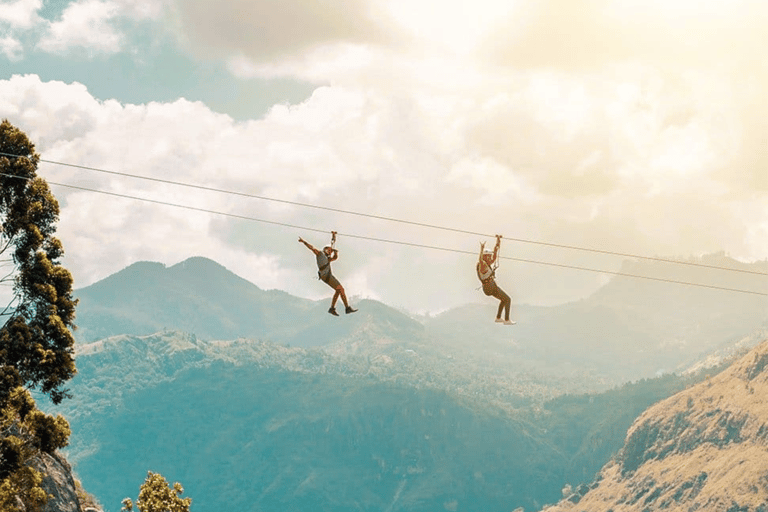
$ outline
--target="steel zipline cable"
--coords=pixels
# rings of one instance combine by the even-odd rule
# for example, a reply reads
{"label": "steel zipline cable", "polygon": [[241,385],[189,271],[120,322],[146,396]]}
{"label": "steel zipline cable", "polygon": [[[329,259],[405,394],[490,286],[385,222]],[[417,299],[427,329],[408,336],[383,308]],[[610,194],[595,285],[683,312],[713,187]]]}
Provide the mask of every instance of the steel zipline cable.
{"label": "steel zipline cable", "polygon": [[[48,184],[77,190],[144,202],[233,218],[302,230],[323,233],[327,233],[327,230],[263,219],[193,206],[119,193],[106,191],[75,185],[56,182],[46,180]],[[501,259],[525,263],[549,266],[626,277],[683,285],[761,296],[768,296],[768,293],[742,289],[691,282],[613,271],[563,264],[505,256],[500,256]],[[339,232],[338,235],[350,238],[448,252],[471,255],[476,257],[476,252],[423,244]],[[29,178],[0,172],[0,176],[10,177],[29,180]]]}
{"label": "steel zipline cable", "polygon": [[[87,166],[51,160],[39,159],[40,162],[107,174],[195,189],[297,206],[392,222],[433,229],[489,238],[496,237],[494,235],[415,221],[312,204],[235,191],[159,178],[139,175]],[[706,268],[725,271],[768,276],[768,273],[751,270],[725,267],[695,262],[648,256],[551,242],[504,236],[504,240],[522,243],[615,256]],[[18,157],[18,155],[0,152],[2,156]]]}

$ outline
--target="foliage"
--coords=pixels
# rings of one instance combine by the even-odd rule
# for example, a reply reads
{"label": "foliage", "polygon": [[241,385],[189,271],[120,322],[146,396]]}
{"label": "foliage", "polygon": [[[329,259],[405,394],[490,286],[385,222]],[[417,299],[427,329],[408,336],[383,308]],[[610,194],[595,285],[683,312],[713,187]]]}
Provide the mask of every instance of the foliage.
{"label": "foliage", "polygon": [[72,276],[58,261],[63,255],[62,243],[53,236],[60,208],[44,180],[35,175],[39,156],[34,151],[34,147],[25,134],[5,120],[0,125],[0,153],[17,155],[17,157],[0,156],[0,255],[12,250],[9,273],[4,271],[3,284],[13,281],[13,296],[1,315],[8,318],[0,330],[2,379],[12,384],[38,387],[57,404],[68,395],[61,386],[75,374],[73,350],[74,340],[71,331],[74,327],[76,301],[72,298]]}
{"label": "foliage", "polygon": [[[562,489],[561,455],[541,441],[535,428],[521,419],[508,417],[494,408],[470,403],[446,392],[381,381],[373,377],[289,371],[249,363],[243,355],[236,364],[216,359],[198,360],[176,340],[173,365],[169,356],[162,360],[173,379],[154,373],[155,380],[122,393],[120,406],[96,412],[72,418],[79,434],[77,441],[87,452],[76,461],[85,483],[106,503],[130,495],[125,486],[126,475],[145,475],[147,466],[177,477],[195,497],[195,505],[208,511],[222,508],[221,496],[226,496],[228,510],[380,510],[441,511],[444,504],[458,499],[462,506],[471,503],[484,510],[509,510],[520,504],[529,510]],[[83,378],[95,362],[113,376],[136,374],[108,364],[114,353],[97,362],[82,356]],[[89,389],[77,387],[78,400],[107,388],[107,383],[88,381]],[[149,358],[142,353],[134,353],[131,362]],[[153,345],[152,354],[164,353],[161,345]],[[121,349],[128,350],[129,340],[122,338]],[[105,465],[113,469],[107,475],[102,471]]]}
{"label": "foliage", "polygon": [[73,335],[76,302],[72,295],[72,276],[59,262],[63,254],[62,244],[54,235],[60,207],[44,180],[35,175],[39,158],[26,135],[4,119],[0,125],[0,254],[11,253],[1,260],[0,285],[12,285],[12,292],[7,304],[0,312],[0,318],[5,320],[0,329],[0,510],[37,510],[48,498],[40,486],[43,477],[29,463],[40,453],[51,453],[67,444],[70,431],[68,423],[62,416],[53,417],[38,410],[28,390],[37,388],[57,404],[70,395],[63,385],[76,374]]}
{"label": "foliage", "polygon": [[28,391],[19,387],[13,390],[5,406],[0,411],[0,458],[2,462],[0,469],[0,511],[36,511],[47,502],[48,496],[41,487],[42,475],[28,463],[40,452],[50,453],[66,445],[70,432],[69,425],[62,416],[52,417],[36,409],[34,401]]}
{"label": "foliage", "polygon": [[[141,485],[138,499],[136,505],[140,512],[188,512],[191,504],[191,498],[181,498],[180,495],[185,491],[179,482],[174,483],[172,489],[166,480],[162,475],[149,471],[145,482]],[[133,511],[133,501],[129,498],[125,498],[122,503],[123,505],[122,511]]]}
{"label": "foliage", "polygon": [[42,474],[27,465],[13,472],[9,477],[0,480],[0,510],[11,512],[35,512],[40,510],[42,506],[46,503],[48,498],[41,486],[42,480]]}
{"label": "foliage", "polygon": [[564,395],[548,401],[538,413],[535,421],[541,427],[545,440],[566,456],[563,466],[563,479],[575,487],[580,483],[589,483],[596,473],[616,452],[623,444],[627,430],[638,416],[649,406],[674,394],[702,379],[703,375],[684,377],[668,374],[654,379],[645,379],[598,394]]}
{"label": "foliage", "polygon": [[84,510],[87,508],[93,508],[97,510],[104,510],[97,498],[88,492],[84,489],[80,480],[75,480],[75,490],[77,498],[81,508]]}
{"label": "foliage", "polygon": [[[603,394],[567,395],[542,403],[536,399],[514,411],[498,406],[492,386],[479,387],[467,381],[432,385],[436,374],[429,362],[407,365],[415,357],[402,358],[392,351],[385,367],[382,358],[366,362],[322,356],[319,350],[289,349],[272,343],[244,340],[208,343],[182,333],[168,332],[146,337],[119,336],[83,347],[78,360],[79,375],[72,384],[76,397],[66,403],[66,414],[78,435],[69,451],[89,489],[106,502],[116,502],[132,493],[126,475],[144,478],[148,466],[183,481],[199,509],[216,510],[225,495],[230,510],[378,510],[441,511],[444,504],[458,498],[460,504],[472,502],[478,510],[538,509],[537,503],[556,502],[566,481],[575,487],[592,480],[595,474],[622,445],[628,428],[642,410],[702,377],[667,376],[626,385]],[[476,385],[487,376],[478,374]]]}

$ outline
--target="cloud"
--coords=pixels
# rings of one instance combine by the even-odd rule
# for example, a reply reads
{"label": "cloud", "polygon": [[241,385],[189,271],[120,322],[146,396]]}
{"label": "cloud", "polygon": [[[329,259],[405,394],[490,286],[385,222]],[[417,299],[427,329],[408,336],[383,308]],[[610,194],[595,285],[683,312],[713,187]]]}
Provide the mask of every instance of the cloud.
{"label": "cloud", "polygon": [[114,0],[122,17],[128,18],[134,21],[145,20],[155,20],[161,23],[165,21],[165,15],[170,5],[171,0]]}
{"label": "cloud", "polygon": [[45,34],[38,42],[38,48],[49,53],[63,54],[74,48],[80,48],[94,54],[108,54],[115,53],[121,50],[124,40],[122,33],[114,26],[113,21],[119,12],[118,4],[110,1],[92,0],[79,0],[68,5],[63,12],[60,20],[50,23]]}
{"label": "cloud", "polygon": [[[237,77],[294,77],[321,85],[301,104],[275,104],[263,117],[240,123],[199,103],[182,99],[138,105],[96,100],[82,83],[43,82],[33,75],[0,81],[0,113],[33,136],[44,158],[478,232],[504,234],[504,253],[529,260],[617,269],[618,260],[510,240],[516,238],[650,255],[683,256],[723,250],[742,259],[760,259],[768,253],[766,88],[766,63],[755,49],[765,47],[762,3],[745,1],[590,0],[583,2],[480,0],[471,3],[422,0],[367,1],[151,2],[147,0],[77,1],[52,23],[47,49],[66,55],[72,48],[109,54],[131,46],[130,22],[145,20],[158,31],[169,25],[198,55],[223,60]],[[63,206],[60,230],[79,287],[105,276],[140,258],[173,264],[195,254],[209,256],[263,287],[278,287],[303,296],[320,297],[328,291],[313,279],[312,260],[295,240],[300,233],[320,245],[332,228],[349,235],[475,251],[481,238],[332,212],[118,177],[46,164],[41,170],[50,180],[308,228],[298,229],[56,187]],[[338,273],[350,293],[374,297],[414,310],[438,310],[476,297],[472,256],[345,237]],[[543,302],[573,298],[597,286],[603,276],[507,261],[504,275],[513,276],[516,301]],[[18,56],[14,33],[0,51]]]}
{"label": "cloud", "polygon": [[100,110],[117,104],[117,102],[100,103],[89,94],[84,85],[76,83],[68,84],[58,81],[42,82],[38,76],[34,75],[17,76],[1,82],[3,91],[0,97],[0,112],[22,130],[31,130],[37,147],[48,149],[55,145],[71,141],[96,128],[97,124],[97,115]]}
{"label": "cloud", "polygon": [[10,2],[4,2],[2,9],[0,9],[0,21],[9,25],[13,29],[29,29],[36,25],[40,20],[38,12],[42,7],[42,0],[17,0]]}
{"label": "cloud", "polygon": [[208,55],[244,55],[256,62],[261,63],[309,52],[321,46],[348,43],[362,44],[380,41],[386,37],[377,18],[382,14],[375,3],[366,1],[349,2],[341,0],[263,0],[256,2],[248,0],[236,0],[222,3],[212,0],[202,0],[194,2],[175,1],[174,10],[179,36],[196,50]]}
{"label": "cloud", "polygon": [[43,20],[38,16],[38,12],[42,7],[42,0],[16,0],[18,1],[4,4],[0,12],[0,30],[6,34],[0,38],[0,54],[10,61],[15,62],[22,60],[24,53],[24,46],[20,38],[22,34],[39,24]]}
{"label": "cloud", "polygon": [[63,56],[74,50],[86,52],[89,56],[118,53],[124,49],[129,36],[124,32],[131,25],[143,21],[156,21],[155,29],[162,29],[161,21],[166,11],[168,2],[164,0],[77,0],[66,3],[59,18],[55,20],[49,20],[39,16],[43,6],[42,0],[17,0],[9,4],[5,3],[0,11],[0,27],[7,24],[9,35],[0,40],[0,50],[12,61],[21,60],[25,44],[30,44],[36,40],[36,49]]}
{"label": "cloud", "polygon": [[[617,75],[612,70],[583,75],[527,70],[500,79],[497,75],[432,85],[421,74],[403,75],[406,87],[371,87],[369,82],[319,87],[304,103],[275,106],[263,118],[240,123],[199,103],[183,100],[132,105],[96,100],[81,83],[44,82],[32,75],[0,81],[0,114],[30,134],[45,159],[150,176],[310,204],[518,238],[652,255],[682,256],[724,250],[740,258],[755,258],[768,253],[768,212],[759,207],[766,193],[752,187],[750,174],[721,172],[748,158],[743,152],[754,140],[743,120],[742,95],[726,102],[722,92],[731,90],[731,81],[708,75],[678,75],[673,79],[656,70],[635,66]],[[171,264],[199,254],[213,258],[263,288],[278,287],[303,296],[320,296],[327,291],[311,279],[313,261],[295,241],[299,234],[316,244],[323,244],[332,228],[340,232],[343,257],[337,272],[351,293],[372,296],[414,310],[437,310],[475,298],[472,256],[357,239],[353,235],[475,252],[481,238],[373,219],[45,164],[40,172],[53,181],[302,227],[293,228],[57,187],[53,188],[63,207],[59,231],[79,287],[84,286],[142,258]],[[508,262],[504,270],[514,277],[517,301],[546,302],[597,286],[601,276]],[[621,263],[509,240],[504,254],[533,260],[607,268]]]}
{"label": "cloud", "polygon": [[13,61],[21,60],[23,53],[23,47],[20,41],[10,36],[0,38],[0,54],[4,55],[8,60]]}
{"label": "cloud", "polygon": [[639,0],[589,0],[581,2],[562,2],[555,0],[520,2],[507,18],[500,20],[495,31],[488,36],[483,49],[485,54],[507,65],[518,67],[554,67],[560,69],[592,69],[614,62],[631,61],[652,62],[663,65],[732,66],[757,61],[752,52],[766,43],[764,27],[768,14],[767,5],[759,0],[728,1],[724,0],[689,1]]}

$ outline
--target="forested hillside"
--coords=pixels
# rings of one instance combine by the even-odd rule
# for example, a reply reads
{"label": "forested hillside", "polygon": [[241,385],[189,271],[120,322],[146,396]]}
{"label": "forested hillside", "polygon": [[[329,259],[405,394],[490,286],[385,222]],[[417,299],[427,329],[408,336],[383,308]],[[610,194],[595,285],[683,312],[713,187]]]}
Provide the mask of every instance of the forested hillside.
{"label": "forested hillside", "polygon": [[263,510],[372,510],[470,510],[507,511],[522,506],[529,510],[557,500],[564,485],[588,482],[622,442],[627,428],[643,409],[694,381],[673,376],[645,381],[602,394],[564,396],[542,404],[538,399],[500,407],[496,393],[426,385],[429,369],[414,363],[397,371],[398,360],[387,362],[330,356],[317,349],[290,348],[257,341],[206,342],[181,333],[169,332],[157,336],[113,338],[81,347],[78,356],[79,374],[73,382],[74,399],[64,408],[74,432],[68,454],[84,484],[111,512],[117,512],[119,500],[130,495],[149,470],[160,472],[172,481],[183,481],[199,512],[220,510],[224,503],[236,510],[248,510],[255,502]]}
{"label": "forested hillside", "polygon": [[[531,510],[559,500],[563,489],[586,484],[623,444],[627,429],[644,409],[703,378],[721,358],[753,346],[767,315],[760,296],[720,303],[708,292],[679,289],[673,294],[653,296],[648,288],[637,301],[633,284],[617,279],[589,299],[551,308],[515,305],[517,325],[510,329],[491,322],[493,305],[469,305],[432,317],[416,317],[371,300],[359,300],[360,312],[337,319],[324,312],[328,303],[299,299],[279,291],[263,291],[208,259],[195,258],[171,267],[142,262],[80,292],[78,374],[73,381],[73,398],[60,409],[70,420],[74,434],[67,453],[86,486],[113,512],[151,470],[184,484],[198,512],[219,510],[224,503],[239,511],[255,505],[266,510],[462,510]],[[663,370],[701,367],[682,376]],[[114,335],[88,343],[97,334]],[[715,347],[720,356],[706,359]]]}
{"label": "forested hillside", "polygon": [[[514,303],[513,314],[519,323],[506,329],[493,322],[495,304],[478,293],[478,304],[467,305],[430,317],[416,317],[373,300],[358,300],[359,312],[339,319],[326,314],[327,301],[309,301],[278,290],[262,290],[207,258],[192,258],[173,266],[144,262],[135,264],[95,284],[75,292],[79,299],[76,336],[81,344],[116,335],[148,335],[166,329],[193,333],[201,340],[231,340],[241,337],[300,347],[322,346],[332,353],[351,353],[379,357],[389,343],[438,359],[453,358],[452,364],[474,367],[474,375],[508,379],[510,374],[526,374],[549,381],[568,380],[555,386],[560,390],[601,390],[629,381],[681,370],[722,345],[732,343],[768,325],[768,301],[767,297],[617,277],[591,296],[577,302],[550,307],[537,307]],[[668,277],[720,285],[729,283],[751,290],[750,275],[724,278],[701,269],[681,265],[670,274],[669,266],[628,262],[625,270],[632,274]],[[751,271],[768,271],[766,262],[745,265],[718,254],[704,262]]]}

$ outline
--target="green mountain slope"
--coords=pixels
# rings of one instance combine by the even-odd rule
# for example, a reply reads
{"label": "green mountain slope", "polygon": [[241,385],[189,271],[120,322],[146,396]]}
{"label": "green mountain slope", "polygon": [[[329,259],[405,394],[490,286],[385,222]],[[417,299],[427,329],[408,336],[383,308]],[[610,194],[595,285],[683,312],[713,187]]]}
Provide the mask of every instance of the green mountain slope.
{"label": "green mountain slope", "polygon": [[[264,291],[206,258],[192,258],[169,268],[157,263],[137,263],[100,282],[78,291],[77,338],[82,343],[120,334],[147,335],[166,329],[190,332],[204,340],[229,340],[243,337],[302,347],[323,346],[334,353],[357,353],[379,358],[389,342],[440,358],[452,357],[457,364],[472,366],[481,373],[506,379],[510,368],[551,379],[568,379],[567,389],[596,390],[634,380],[683,369],[699,359],[768,325],[768,297],[621,277],[617,277],[585,300],[552,307],[513,306],[518,325],[509,328],[492,323],[496,303],[479,295],[480,304],[467,305],[436,316],[416,319],[376,301],[361,301],[359,313],[338,318],[326,314],[327,301],[308,301],[277,290]],[[764,277],[682,265],[643,262],[625,264],[625,273],[758,290],[767,286]],[[720,255],[705,258],[702,263],[768,273],[768,263],[742,264]]]}
{"label": "green mountain slope", "polygon": [[521,505],[529,509],[558,499],[562,485],[588,481],[622,443],[625,430],[644,407],[683,388],[688,381],[673,376],[628,386],[602,395],[564,396],[540,405],[536,402],[501,407],[496,389],[466,387],[469,380],[448,367],[435,368],[432,362],[394,351],[386,358],[331,355],[320,349],[294,348],[244,339],[212,342],[174,331],[150,336],[119,336],[78,347],[78,376],[71,382],[74,398],[55,410],[68,416],[73,432],[67,454],[83,484],[112,512],[118,512],[120,499],[133,494],[149,469],[183,482],[198,511],[235,510],[468,510],[509,511]]}
{"label": "green mountain slope", "polygon": [[[681,290],[664,295],[651,288],[634,289],[637,283],[618,278],[587,300],[551,308],[516,306],[517,326],[505,327],[492,323],[493,304],[472,305],[419,321],[376,301],[361,301],[359,314],[334,318],[324,312],[328,303],[303,300],[278,291],[263,291],[209,260],[195,258],[169,268],[158,264],[140,263],[78,292],[82,300],[79,312],[78,376],[72,382],[73,399],[58,409],[72,422],[73,434],[68,454],[87,488],[114,512],[122,498],[133,494],[149,468],[183,483],[198,505],[194,510],[307,510],[388,510],[527,510],[558,499],[563,485],[587,482],[622,444],[625,432],[640,411],[690,384],[696,378],[667,375],[596,395],[565,395],[582,390],[606,389],[610,384],[652,375],[694,360],[714,347],[729,347],[766,321],[765,298],[722,299],[722,295]],[[100,333],[118,334],[131,333],[83,344]],[[196,335],[176,333],[162,328],[188,330]]]}
{"label": "green mountain slope", "polygon": [[365,325],[381,320],[390,335],[412,336],[423,329],[419,324],[402,313],[369,300],[359,313],[338,318],[327,315],[328,300],[317,302],[299,298],[278,290],[266,291],[239,277],[217,263],[205,258],[195,257],[170,267],[158,263],[140,262],[90,286],[77,290],[75,295],[80,301],[77,311],[77,340],[85,343],[120,334],[147,335],[166,329],[191,332],[201,339],[231,339],[246,337],[299,346],[318,346],[344,339]]}

